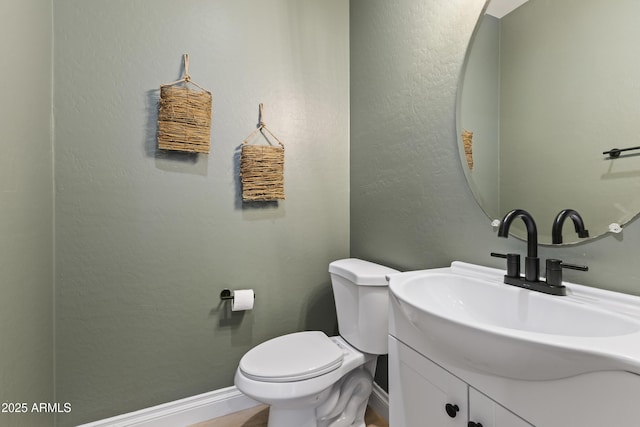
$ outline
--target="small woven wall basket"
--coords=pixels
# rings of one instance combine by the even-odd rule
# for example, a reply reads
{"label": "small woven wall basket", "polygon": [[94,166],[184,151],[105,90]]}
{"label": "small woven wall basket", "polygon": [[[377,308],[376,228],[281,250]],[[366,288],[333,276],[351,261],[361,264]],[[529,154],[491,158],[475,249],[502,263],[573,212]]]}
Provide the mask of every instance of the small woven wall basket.
{"label": "small woven wall basket", "polygon": [[[263,115],[263,104],[260,104],[260,123],[258,128],[251,133],[244,141],[242,145],[240,160],[240,172],[242,187],[242,201],[273,201],[285,199],[284,186],[284,144],[267,128],[262,119]],[[270,145],[248,145],[249,141],[259,132],[263,135]],[[271,145],[266,133],[276,140],[279,145]]]}
{"label": "small woven wall basket", "polygon": [[211,103],[212,98],[210,93],[191,90],[185,87],[172,87],[166,86],[161,88],[161,93],[158,117],[158,147],[162,149],[201,153],[209,153],[210,149]]}
{"label": "small woven wall basket", "polygon": [[244,201],[272,201],[280,199],[285,199],[284,186],[284,147],[280,146],[252,145],[243,144],[241,152],[241,159],[240,164],[242,188],[242,197]]}
{"label": "small woven wall basket", "polygon": [[[198,153],[210,153],[210,137],[212,102],[212,96],[210,92],[191,81],[188,72],[188,56],[185,54],[185,74],[182,79],[170,84],[161,85],[158,118],[158,130],[157,137],[159,149]],[[185,86],[175,87],[177,83],[191,83],[202,90],[192,90]]]}

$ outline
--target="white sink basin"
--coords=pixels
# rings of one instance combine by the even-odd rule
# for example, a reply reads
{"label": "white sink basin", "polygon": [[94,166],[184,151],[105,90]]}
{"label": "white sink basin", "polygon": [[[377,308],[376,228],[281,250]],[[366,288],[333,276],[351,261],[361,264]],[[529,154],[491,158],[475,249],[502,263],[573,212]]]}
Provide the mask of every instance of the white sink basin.
{"label": "white sink basin", "polygon": [[567,283],[568,296],[554,296],[503,284],[504,271],[454,261],[449,268],[400,273],[389,277],[392,301],[412,326],[419,330],[431,352],[444,360],[478,371],[510,378],[530,380],[548,380],[568,377],[584,373],[605,370],[623,370],[640,374],[640,298],[608,291]]}

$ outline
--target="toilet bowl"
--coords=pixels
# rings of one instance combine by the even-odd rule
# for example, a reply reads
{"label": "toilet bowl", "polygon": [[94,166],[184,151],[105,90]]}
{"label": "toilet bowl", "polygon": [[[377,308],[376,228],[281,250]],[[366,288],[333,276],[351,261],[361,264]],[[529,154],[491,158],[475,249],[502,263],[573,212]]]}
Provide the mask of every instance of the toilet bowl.
{"label": "toilet bowl", "polygon": [[271,339],[251,349],[242,357],[235,375],[235,386],[247,396],[270,406],[268,427],[364,427],[364,413],[371,390],[378,355],[387,353],[388,291],[386,276],[398,271],[380,265],[357,259],[346,259],[333,262],[329,267],[336,308],[340,336],[329,337],[321,331],[296,332]]}

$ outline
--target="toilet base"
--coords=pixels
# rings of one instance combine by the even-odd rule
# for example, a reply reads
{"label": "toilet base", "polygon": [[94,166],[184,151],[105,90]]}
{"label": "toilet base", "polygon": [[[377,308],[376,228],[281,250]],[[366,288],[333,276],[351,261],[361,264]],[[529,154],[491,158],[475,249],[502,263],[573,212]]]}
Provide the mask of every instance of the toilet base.
{"label": "toilet base", "polygon": [[330,396],[323,404],[316,409],[317,427],[365,427],[364,418],[369,397],[372,390],[373,377],[368,371],[366,365],[352,371],[338,382],[334,386]]}
{"label": "toilet base", "polygon": [[267,427],[366,427],[364,416],[369,396],[371,392],[373,379],[365,366],[352,371],[333,386],[322,393],[323,397],[317,400],[322,403],[318,406],[314,405],[305,407],[288,408],[277,405],[271,405]]}
{"label": "toilet base", "polygon": [[350,427],[366,427],[364,420],[364,414],[366,410],[366,402],[358,413],[353,424],[345,423],[345,420],[337,420],[330,423],[317,420],[315,408],[311,409],[292,409],[278,408],[271,406],[270,408],[267,427],[289,427],[293,426],[300,427]]}
{"label": "toilet base", "polygon": [[270,409],[267,427],[289,427],[293,426],[300,427],[317,427],[315,415],[315,408],[304,408],[294,409],[278,408],[271,406]]}

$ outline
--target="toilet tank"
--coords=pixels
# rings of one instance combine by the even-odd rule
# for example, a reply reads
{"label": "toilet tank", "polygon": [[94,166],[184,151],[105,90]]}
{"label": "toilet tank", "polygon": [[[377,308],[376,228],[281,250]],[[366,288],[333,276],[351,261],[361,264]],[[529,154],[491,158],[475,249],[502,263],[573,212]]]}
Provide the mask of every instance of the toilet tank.
{"label": "toilet tank", "polygon": [[389,296],[386,275],[399,272],[394,269],[359,259],[351,258],[334,261],[329,266],[338,320],[339,334],[353,346],[364,353],[375,354],[388,354],[388,308]]}

